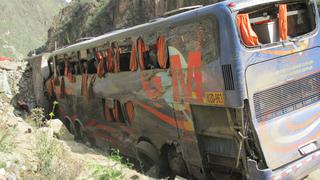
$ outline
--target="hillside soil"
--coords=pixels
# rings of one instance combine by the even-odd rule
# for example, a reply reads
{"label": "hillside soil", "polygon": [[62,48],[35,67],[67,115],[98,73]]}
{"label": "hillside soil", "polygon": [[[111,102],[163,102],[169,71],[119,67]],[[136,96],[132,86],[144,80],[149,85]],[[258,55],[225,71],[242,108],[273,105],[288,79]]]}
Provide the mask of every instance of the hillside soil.
{"label": "hillside soil", "polygon": [[43,118],[42,109],[38,108],[30,109],[35,107],[30,88],[30,75],[32,72],[25,63],[7,62],[5,66],[0,64],[0,75],[4,77],[5,81],[0,81],[0,180],[7,179],[104,179],[149,179],[130,168],[133,166],[115,150],[108,154],[104,151],[92,148],[86,144],[75,142],[73,137],[58,119],[51,120],[44,123]]}

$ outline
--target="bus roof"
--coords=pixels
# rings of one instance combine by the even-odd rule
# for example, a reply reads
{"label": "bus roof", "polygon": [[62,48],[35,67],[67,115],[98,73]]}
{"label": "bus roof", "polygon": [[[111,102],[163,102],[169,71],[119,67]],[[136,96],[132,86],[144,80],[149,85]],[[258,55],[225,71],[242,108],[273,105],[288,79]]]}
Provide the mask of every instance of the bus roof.
{"label": "bus roof", "polygon": [[229,6],[232,11],[237,11],[241,9],[243,9],[254,6],[261,4],[264,4],[276,2],[287,1],[285,2],[292,1],[300,1],[298,0],[262,0],[264,1],[258,0],[228,0],[227,2],[228,6],[231,2],[232,3],[234,4],[231,6]]}
{"label": "bus roof", "polygon": [[[98,46],[102,46],[106,44],[107,40],[116,40],[112,37],[118,37],[122,35],[127,36],[123,38],[130,37],[138,31],[144,30],[148,28],[156,28],[156,25],[160,27],[166,24],[169,24],[182,17],[190,17],[196,14],[197,11],[219,5],[219,4],[223,4],[227,6],[230,5],[229,7],[232,11],[236,11],[245,8],[261,4],[284,1],[282,0],[267,0],[263,1],[259,0],[227,0],[229,1],[224,1],[214,4],[197,8],[198,9],[193,9],[189,11],[180,13],[172,16],[166,17],[161,17],[152,21],[142,24],[127,28],[118,30],[112,31],[100,36],[71,45],[57,50],[52,52],[51,56],[59,55],[73,52],[85,49],[89,49],[94,48]],[[231,7],[230,3],[234,3]],[[289,1],[291,0],[286,0]]]}

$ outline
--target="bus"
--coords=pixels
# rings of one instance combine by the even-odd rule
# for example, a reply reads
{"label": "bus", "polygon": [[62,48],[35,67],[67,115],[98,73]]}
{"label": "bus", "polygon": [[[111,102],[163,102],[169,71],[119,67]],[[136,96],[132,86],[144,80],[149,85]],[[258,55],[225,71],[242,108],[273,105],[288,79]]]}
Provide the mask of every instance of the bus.
{"label": "bus", "polygon": [[74,134],[76,139],[83,139],[98,147],[117,148],[125,156],[138,159],[146,173],[158,178],[179,176],[198,179],[302,179],[320,166],[320,85],[319,60],[320,54],[319,15],[315,0],[230,0],[178,13],[170,14],[144,24],[115,31],[53,51],[47,55],[49,74],[45,79],[45,92],[49,99],[59,101],[57,113],[68,129]]}

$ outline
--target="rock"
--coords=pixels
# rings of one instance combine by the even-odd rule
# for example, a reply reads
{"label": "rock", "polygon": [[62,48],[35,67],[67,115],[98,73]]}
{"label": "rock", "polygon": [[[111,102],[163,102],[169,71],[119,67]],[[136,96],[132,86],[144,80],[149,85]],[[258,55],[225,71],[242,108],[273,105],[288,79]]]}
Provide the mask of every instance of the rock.
{"label": "rock", "polygon": [[25,133],[32,133],[32,129],[30,128],[28,128],[26,132],[25,130]]}
{"label": "rock", "polygon": [[71,134],[69,132],[62,122],[58,119],[54,119],[47,122],[47,123],[51,129],[52,129],[54,134],[58,139],[67,140],[73,140],[74,138],[75,137]]}
{"label": "rock", "polygon": [[4,93],[7,97],[11,98],[12,97],[12,93],[11,88],[9,84],[8,76],[6,72],[4,71],[5,72],[1,72],[0,75],[0,93]]}
{"label": "rock", "polygon": [[17,70],[19,65],[15,62],[13,61],[0,61],[0,69],[9,70],[9,71],[13,71]]}
{"label": "rock", "polygon": [[49,139],[53,138],[54,133],[53,129],[46,127],[43,127],[39,128],[37,133],[43,133],[47,134],[48,138],[51,138]]}
{"label": "rock", "polygon": [[6,172],[5,169],[1,168],[0,171],[0,179],[5,176]]}

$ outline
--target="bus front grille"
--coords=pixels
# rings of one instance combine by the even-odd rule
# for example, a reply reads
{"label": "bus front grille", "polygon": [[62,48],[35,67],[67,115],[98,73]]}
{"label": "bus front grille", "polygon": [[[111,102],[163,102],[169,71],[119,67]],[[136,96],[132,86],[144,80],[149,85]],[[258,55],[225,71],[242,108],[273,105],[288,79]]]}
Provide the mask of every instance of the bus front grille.
{"label": "bus front grille", "polygon": [[260,121],[272,119],[304,107],[316,102],[320,100],[320,73],[316,73],[298,80],[293,81],[261,92],[254,94],[253,98],[254,102],[255,114],[256,112],[256,118]]}

